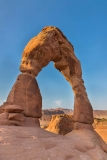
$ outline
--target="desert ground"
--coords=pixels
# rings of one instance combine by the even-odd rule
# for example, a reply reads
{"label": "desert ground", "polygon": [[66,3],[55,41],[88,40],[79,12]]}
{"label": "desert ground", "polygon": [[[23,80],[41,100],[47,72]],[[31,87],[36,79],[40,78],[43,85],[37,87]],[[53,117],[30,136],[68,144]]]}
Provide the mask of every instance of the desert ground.
{"label": "desert ground", "polygon": [[[107,143],[107,128],[105,129],[95,129],[96,132],[101,136],[103,140]],[[49,125],[50,121],[46,121],[40,120],[40,123],[41,127],[45,126],[44,127]]]}
{"label": "desert ground", "polygon": [[[93,111],[95,119],[93,125],[96,132],[101,136],[103,140],[107,143],[107,120],[106,122],[107,118],[107,111],[99,110],[95,110]],[[40,120],[40,124],[41,128],[42,128],[46,129],[48,126],[51,120],[53,114],[54,115],[58,115],[58,114],[60,115],[61,113],[69,115],[73,115],[73,110],[61,108],[57,108],[55,109],[51,109],[43,110],[42,113],[43,114],[41,119]]]}
{"label": "desert ground", "polygon": [[101,136],[103,140],[107,143],[107,129],[95,129],[96,132]]}

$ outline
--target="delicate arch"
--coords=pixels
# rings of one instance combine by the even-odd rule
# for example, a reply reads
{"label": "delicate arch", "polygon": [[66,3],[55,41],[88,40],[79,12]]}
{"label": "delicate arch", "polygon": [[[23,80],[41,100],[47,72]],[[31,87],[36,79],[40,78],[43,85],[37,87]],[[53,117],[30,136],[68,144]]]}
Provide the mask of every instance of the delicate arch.
{"label": "delicate arch", "polygon": [[59,70],[64,76],[69,83],[71,84],[74,94],[74,113],[73,118],[75,122],[87,123],[92,124],[93,122],[93,112],[92,107],[87,96],[86,90],[84,85],[84,81],[82,79],[82,74],[80,61],[77,58],[74,53],[74,49],[72,45],[58,28],[49,26],[44,28],[43,29],[38,35],[30,40],[26,46],[23,52],[22,59],[20,66],[20,71],[29,73],[35,76],[36,77],[43,67],[47,66],[50,61],[53,61],[54,63],[55,68]]}

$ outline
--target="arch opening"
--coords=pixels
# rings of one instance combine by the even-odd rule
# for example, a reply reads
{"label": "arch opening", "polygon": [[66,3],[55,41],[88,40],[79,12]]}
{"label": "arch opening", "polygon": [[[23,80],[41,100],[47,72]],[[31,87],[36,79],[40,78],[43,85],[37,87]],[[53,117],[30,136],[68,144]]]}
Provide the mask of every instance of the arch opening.
{"label": "arch opening", "polygon": [[[35,78],[43,68],[49,64],[49,62],[53,61],[54,65],[55,68],[61,72],[65,79],[69,82],[72,87],[72,88],[74,95],[74,113],[73,118],[74,122],[84,123],[88,124],[92,124],[93,122],[93,110],[90,102],[87,95],[86,89],[84,85],[84,82],[82,78],[82,73],[80,61],[79,61],[74,52],[74,49],[72,45],[58,28],[49,26],[44,28],[43,29],[38,35],[30,40],[24,49],[20,66],[20,70],[22,74],[18,76],[20,80],[21,81],[16,82],[11,91],[7,99],[8,102],[12,102],[13,104],[17,104],[21,105],[24,109],[24,112],[25,116],[29,116],[39,118],[43,115],[41,115],[42,101],[42,96],[41,96],[39,87]],[[20,93],[23,95],[18,96],[18,93]],[[19,87],[22,86],[22,88]]]}
{"label": "arch opening", "polygon": [[41,92],[42,98],[42,109],[53,109],[60,108],[73,109],[74,100],[73,96],[73,92],[71,91],[71,87],[69,83],[68,83],[64,77],[58,70],[54,68],[53,63],[54,62],[50,62],[46,67],[44,67],[42,71],[38,74],[37,78],[36,78]]}

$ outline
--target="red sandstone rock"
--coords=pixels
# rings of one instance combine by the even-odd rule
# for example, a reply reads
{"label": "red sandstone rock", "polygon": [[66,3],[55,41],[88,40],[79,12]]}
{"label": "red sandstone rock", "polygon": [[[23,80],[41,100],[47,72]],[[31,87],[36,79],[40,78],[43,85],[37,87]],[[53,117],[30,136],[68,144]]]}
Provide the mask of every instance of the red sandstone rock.
{"label": "red sandstone rock", "polygon": [[46,130],[57,134],[64,135],[68,133],[73,130],[74,122],[72,120],[72,116],[70,115],[63,114],[59,115],[53,115],[51,120],[47,128],[46,129]]}
{"label": "red sandstone rock", "polygon": [[3,120],[8,119],[9,113],[5,112],[6,113],[1,113],[0,116],[0,120]]}
{"label": "red sandstone rock", "polygon": [[[11,119],[13,117],[10,117],[10,119],[7,119],[8,117],[5,116],[7,115],[3,116],[5,115],[0,115],[1,119],[0,117],[0,125],[2,126],[6,125],[7,126],[18,126],[29,127],[33,127],[37,126],[40,127],[40,123],[38,118],[25,117],[25,120],[24,121],[20,121],[22,120],[21,117],[19,121],[19,119],[14,117],[15,118]],[[4,114],[3,112],[2,114]]]}
{"label": "red sandstone rock", "polygon": [[3,112],[14,113],[19,113],[23,112],[23,108],[18,105],[8,105],[4,107],[3,108]]}
{"label": "red sandstone rock", "polygon": [[8,117],[9,120],[14,120],[22,122],[26,121],[25,120],[25,116],[23,114],[17,113],[10,113]]}
{"label": "red sandstone rock", "polygon": [[30,73],[35,76],[37,76],[40,71],[41,71],[43,67],[47,66],[50,61],[53,61],[54,63],[55,68],[59,70],[64,76],[67,81],[71,84],[74,94],[75,99],[74,100],[75,105],[74,106],[74,114],[73,118],[75,122],[78,122],[92,124],[93,122],[93,112],[92,107],[87,96],[86,90],[84,85],[84,81],[82,79],[82,73],[80,61],[77,58],[74,53],[74,49],[72,45],[58,28],[49,26],[50,27],[45,27],[38,35],[30,40],[24,49],[20,66],[20,71],[24,73]]}
{"label": "red sandstone rock", "polygon": [[54,134],[46,131],[36,126],[35,127],[9,126],[0,126],[0,160],[107,160],[107,151],[106,153],[107,146],[106,144],[101,142],[100,137],[99,137],[91,130],[85,130],[87,129],[79,130],[75,130],[65,136]]}
{"label": "red sandstone rock", "polygon": [[77,122],[75,123],[74,124],[74,129],[77,130],[82,129],[93,130],[93,126],[90,124],[86,124]]}
{"label": "red sandstone rock", "polygon": [[26,117],[25,124],[25,126],[31,126],[29,127],[35,126],[33,127],[38,126],[40,127],[40,123],[38,118]]}
{"label": "red sandstone rock", "polygon": [[20,74],[17,79],[17,80],[12,88],[12,90],[11,90],[7,99],[7,102],[13,102],[11,103],[19,105],[23,108],[24,112],[23,112],[25,116],[33,117],[38,118],[40,118],[42,114],[41,112],[42,104],[42,99],[38,85],[36,80],[35,77],[29,74]]}
{"label": "red sandstone rock", "polygon": [[12,105],[14,103],[10,102],[4,102],[0,107],[0,114],[3,113],[3,107],[7,106],[8,105]]}

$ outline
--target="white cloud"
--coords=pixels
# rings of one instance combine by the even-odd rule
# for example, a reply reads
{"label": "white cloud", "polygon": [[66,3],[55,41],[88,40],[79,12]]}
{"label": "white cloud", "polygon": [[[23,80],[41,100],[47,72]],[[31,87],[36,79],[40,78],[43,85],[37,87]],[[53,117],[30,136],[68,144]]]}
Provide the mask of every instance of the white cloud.
{"label": "white cloud", "polygon": [[1,106],[3,102],[0,98],[0,104]]}
{"label": "white cloud", "polygon": [[4,101],[2,97],[0,97],[0,105],[2,105],[5,101],[5,99]]}
{"label": "white cloud", "polygon": [[62,100],[57,100],[53,102],[59,107],[61,107],[62,103]]}

